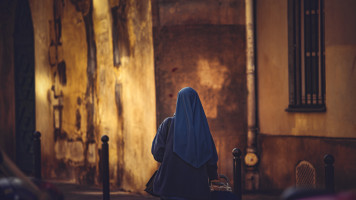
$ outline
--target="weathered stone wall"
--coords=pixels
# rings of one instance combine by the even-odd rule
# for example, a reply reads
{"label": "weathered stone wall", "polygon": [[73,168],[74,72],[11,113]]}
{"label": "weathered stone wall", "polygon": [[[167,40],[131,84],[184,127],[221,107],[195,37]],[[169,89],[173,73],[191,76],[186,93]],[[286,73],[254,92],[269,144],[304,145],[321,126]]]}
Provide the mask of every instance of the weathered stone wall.
{"label": "weathered stone wall", "polygon": [[[232,160],[231,151],[235,146],[244,149],[246,138],[246,110],[244,5],[242,0],[208,1],[166,1],[154,2],[152,12],[150,0],[112,0],[108,1],[90,0],[66,0],[38,1],[30,0],[34,33],[36,120],[36,129],[42,133],[43,176],[47,178],[67,179],[81,183],[91,184],[100,182],[100,168],[101,136],[105,134],[109,136],[110,160],[110,178],[112,185],[126,190],[141,191],[157,165],[150,152],[151,144],[156,131],[156,127],[164,118],[173,114],[176,100],[176,94],[182,87],[190,86],[196,89],[200,95],[219,154],[219,172],[232,178]],[[3,14],[1,24],[2,28],[0,44],[1,82],[9,86],[1,90],[1,119],[8,117],[8,120],[1,120],[1,130],[9,131],[1,135],[1,141],[10,141],[14,136],[14,120],[13,67],[12,52],[7,50],[12,48],[11,33],[14,20],[11,15]],[[8,143],[6,149],[15,150],[14,144]],[[153,46],[152,25],[154,21],[155,38]],[[154,47],[156,63],[154,67]],[[9,8],[13,14],[15,8]],[[7,1],[6,5],[14,6]],[[2,67],[7,64],[10,68]]]}
{"label": "weathered stone wall", "polygon": [[[54,155],[60,168],[49,173],[56,173],[55,177],[72,178],[82,183],[98,183],[100,179],[100,168],[101,136],[105,134],[109,136],[110,160],[110,177],[113,185],[117,185],[126,190],[141,191],[156,165],[152,159],[146,159],[150,151],[150,140],[155,131],[155,101],[153,59],[152,28],[150,5],[150,1],[111,1],[66,1],[62,4],[58,0],[57,5],[63,8],[57,8],[62,29],[54,31],[61,31],[57,47],[61,52],[56,53],[63,59],[58,61],[61,65],[54,66],[53,75],[55,93],[60,94],[53,104],[62,106],[62,116],[59,120],[61,124],[60,130],[54,130]],[[120,54],[120,64],[114,65],[113,59],[113,48],[112,29],[117,27],[112,26],[111,9],[116,6],[122,6],[124,10],[119,17],[124,19],[123,23],[127,28],[125,29],[129,46],[124,46],[126,53]],[[114,45],[122,46],[120,42]]]}
{"label": "weathered stone wall", "polygon": [[244,3],[240,0],[206,1],[165,1],[153,1],[154,38],[157,106],[157,126],[167,117],[172,116],[175,111],[177,93],[181,88],[189,86],[197,90],[203,105],[219,155],[219,173],[227,175],[232,179],[232,156],[231,152],[234,147],[244,149],[246,141],[246,103],[245,48]]}
{"label": "weathered stone wall", "polygon": [[122,54],[120,59],[119,74],[118,80],[115,86],[115,100],[117,108],[116,112],[119,117],[119,130],[123,131],[116,142],[118,149],[118,174],[122,174],[122,178],[117,181],[126,189],[134,191],[142,192],[145,185],[157,166],[152,157],[150,152],[151,148],[151,143],[156,131],[156,114],[154,68],[152,29],[151,2],[138,0],[119,1],[121,15],[120,30],[124,38],[119,40],[119,53],[121,49]]}
{"label": "weathered stone wall", "polygon": [[[42,169],[45,178],[65,179],[87,184],[100,184],[101,136],[105,134],[109,136],[110,172],[111,185],[127,190],[142,192],[145,184],[157,167],[150,154],[151,142],[156,130],[155,86],[154,73],[151,6],[151,1],[121,0],[123,1],[70,0],[35,1],[29,0],[34,31],[35,85],[36,117],[36,129],[42,133]],[[1,147],[11,158],[15,158],[15,114],[13,39],[13,32],[16,1],[1,1],[0,27],[0,80],[2,87],[0,94],[1,123],[0,128]],[[114,63],[114,48],[119,49],[118,57]],[[121,36],[118,40],[113,40],[114,30]]]}

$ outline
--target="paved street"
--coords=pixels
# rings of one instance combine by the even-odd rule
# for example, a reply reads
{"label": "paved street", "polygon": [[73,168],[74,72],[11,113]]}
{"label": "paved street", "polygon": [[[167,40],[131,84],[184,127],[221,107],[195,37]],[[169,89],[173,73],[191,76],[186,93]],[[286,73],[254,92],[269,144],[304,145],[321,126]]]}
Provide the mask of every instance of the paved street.
{"label": "paved street", "polygon": [[[80,185],[67,182],[57,182],[49,181],[56,185],[64,194],[64,200],[102,200],[102,191],[100,187],[86,186]],[[132,193],[120,191],[111,191],[110,196],[110,200],[159,200],[159,198],[151,197],[153,196]],[[243,196],[243,200],[280,200],[279,195],[254,194],[247,194]]]}
{"label": "paved street", "polygon": [[[68,182],[58,182],[48,181],[53,183],[63,192],[64,196],[64,200],[101,200],[103,199],[102,190],[101,188],[93,186],[88,186],[70,183]],[[110,199],[113,200],[117,199],[118,200],[144,200],[142,199],[149,200],[159,200],[159,198],[155,198],[151,196],[149,196],[132,193],[121,191],[111,191],[110,194]]]}

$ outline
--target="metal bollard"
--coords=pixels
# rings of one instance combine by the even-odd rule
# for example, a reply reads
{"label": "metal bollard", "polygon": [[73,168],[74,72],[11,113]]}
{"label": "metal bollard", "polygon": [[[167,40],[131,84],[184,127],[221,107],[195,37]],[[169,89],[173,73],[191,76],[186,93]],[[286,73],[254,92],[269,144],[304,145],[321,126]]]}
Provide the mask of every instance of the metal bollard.
{"label": "metal bollard", "polygon": [[330,192],[334,192],[334,165],[333,167],[334,161],[334,157],[332,155],[328,154],[327,153],[324,157],[325,169],[325,189]]}
{"label": "metal bollard", "polygon": [[33,139],[34,157],[34,176],[35,178],[40,180],[41,178],[41,133],[37,131],[36,130],[33,134],[34,140]]}
{"label": "metal bollard", "polygon": [[232,152],[233,156],[234,156],[233,161],[233,179],[234,183],[233,184],[234,186],[233,191],[237,196],[240,200],[242,199],[242,184],[241,179],[242,181],[241,174],[241,159],[240,157],[242,153],[240,149],[236,148],[234,148]]}
{"label": "metal bollard", "polygon": [[106,135],[105,135],[101,137],[102,145],[102,168],[103,186],[103,200],[110,200],[110,194],[109,175],[109,156],[108,145],[109,137]]}

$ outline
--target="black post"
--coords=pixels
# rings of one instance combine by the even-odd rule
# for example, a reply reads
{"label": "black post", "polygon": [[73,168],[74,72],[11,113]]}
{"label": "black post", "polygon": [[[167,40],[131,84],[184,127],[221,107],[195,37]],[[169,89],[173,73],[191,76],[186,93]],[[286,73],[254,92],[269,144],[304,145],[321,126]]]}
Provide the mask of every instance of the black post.
{"label": "black post", "polygon": [[328,154],[327,153],[324,157],[325,169],[325,189],[330,192],[334,192],[334,165],[333,167],[334,161],[334,157],[332,155]]}
{"label": "black post", "polygon": [[36,130],[33,134],[34,140],[33,139],[34,151],[34,176],[35,178],[40,180],[41,178],[41,133],[37,131]]}
{"label": "black post", "polygon": [[109,175],[109,156],[108,145],[109,137],[105,135],[101,137],[102,143],[102,168],[103,186],[103,200],[110,200],[110,194]]}
{"label": "black post", "polygon": [[236,148],[234,148],[232,152],[233,156],[234,156],[233,161],[233,179],[234,183],[233,184],[234,186],[233,191],[237,196],[240,200],[242,199],[242,193],[241,170],[241,159],[240,157],[242,153],[240,149]]}

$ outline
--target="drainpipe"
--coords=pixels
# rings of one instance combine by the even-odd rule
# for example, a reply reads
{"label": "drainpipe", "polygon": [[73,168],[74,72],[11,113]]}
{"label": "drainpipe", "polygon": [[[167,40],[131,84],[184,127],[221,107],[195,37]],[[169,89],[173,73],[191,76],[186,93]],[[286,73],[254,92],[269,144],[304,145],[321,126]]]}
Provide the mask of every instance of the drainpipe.
{"label": "drainpipe", "polygon": [[247,140],[247,145],[245,159],[244,158],[246,168],[245,175],[245,190],[251,191],[258,190],[259,186],[259,175],[257,166],[259,158],[257,152],[257,134],[258,130],[256,122],[256,115],[257,111],[256,106],[256,90],[255,81],[256,77],[255,64],[255,38],[254,33],[255,29],[254,20],[254,0],[245,0],[246,26],[246,44],[247,64],[246,68],[247,78],[247,123],[248,127]]}

